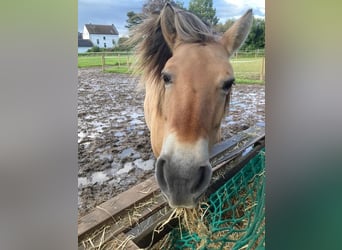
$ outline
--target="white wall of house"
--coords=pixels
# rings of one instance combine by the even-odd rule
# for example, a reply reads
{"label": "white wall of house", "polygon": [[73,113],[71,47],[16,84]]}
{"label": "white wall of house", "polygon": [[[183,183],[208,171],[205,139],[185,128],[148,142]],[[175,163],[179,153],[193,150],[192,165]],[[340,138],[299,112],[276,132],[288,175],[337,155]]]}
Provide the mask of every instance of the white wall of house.
{"label": "white wall of house", "polygon": [[84,53],[88,51],[86,50],[93,48],[91,47],[78,47],[78,53]]}
{"label": "white wall of house", "polygon": [[88,29],[87,31],[85,24],[83,28],[83,34],[82,32],[83,39],[90,39],[89,36],[89,34]]}
{"label": "white wall of house", "polygon": [[[95,46],[97,46],[101,48],[110,48],[116,46],[118,42],[119,37],[118,35],[98,34],[90,34],[88,33],[90,39],[94,45]],[[83,37],[84,39],[88,39],[84,36]],[[114,45],[113,43],[113,39],[115,43]]]}

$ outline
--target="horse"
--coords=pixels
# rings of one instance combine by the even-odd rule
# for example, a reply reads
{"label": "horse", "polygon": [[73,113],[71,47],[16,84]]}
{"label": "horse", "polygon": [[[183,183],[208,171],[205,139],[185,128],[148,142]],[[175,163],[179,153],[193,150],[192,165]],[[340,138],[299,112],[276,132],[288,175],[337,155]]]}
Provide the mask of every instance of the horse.
{"label": "horse", "polygon": [[211,27],[194,14],[178,8],[170,3],[166,3],[159,13],[153,13],[134,29],[130,40],[135,46],[138,70],[141,74],[141,83],[145,89],[144,110],[145,121],[150,132],[150,139],[153,153],[156,158],[155,167],[155,177],[162,193],[166,198],[171,207],[193,208],[197,205],[199,199],[209,186],[212,174],[212,167],[209,162],[209,154],[213,145],[221,139],[220,124],[229,107],[229,103],[234,82],[234,74],[229,59],[238,48],[242,45],[248,34],[253,20],[252,10],[250,9],[227,30],[221,35],[217,34]]}

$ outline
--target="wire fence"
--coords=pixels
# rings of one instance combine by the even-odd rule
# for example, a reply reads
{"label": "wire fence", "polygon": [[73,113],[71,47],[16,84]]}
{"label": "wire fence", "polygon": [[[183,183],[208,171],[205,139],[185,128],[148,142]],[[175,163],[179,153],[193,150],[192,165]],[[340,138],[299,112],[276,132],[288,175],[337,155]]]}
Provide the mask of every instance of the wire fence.
{"label": "wire fence", "polygon": [[[133,65],[135,58],[133,51],[116,51],[114,52],[107,51],[103,52],[96,52],[78,53],[78,67],[102,67],[102,71],[106,72],[121,73],[131,73],[133,70]],[[264,84],[265,76],[265,54],[264,50],[255,50],[253,51],[241,51],[235,52],[233,56],[230,59],[234,69],[235,78],[250,81],[256,81]]]}

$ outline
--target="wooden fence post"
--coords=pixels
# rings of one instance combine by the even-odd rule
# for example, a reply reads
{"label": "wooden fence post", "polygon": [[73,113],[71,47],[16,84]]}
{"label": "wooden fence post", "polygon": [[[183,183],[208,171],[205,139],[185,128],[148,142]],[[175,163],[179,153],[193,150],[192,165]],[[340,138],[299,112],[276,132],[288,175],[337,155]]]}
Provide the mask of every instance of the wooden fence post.
{"label": "wooden fence post", "polygon": [[105,68],[105,53],[102,53],[102,72],[104,72]]}
{"label": "wooden fence post", "polygon": [[265,80],[265,57],[262,57],[261,67],[260,74],[260,80],[263,81]]}

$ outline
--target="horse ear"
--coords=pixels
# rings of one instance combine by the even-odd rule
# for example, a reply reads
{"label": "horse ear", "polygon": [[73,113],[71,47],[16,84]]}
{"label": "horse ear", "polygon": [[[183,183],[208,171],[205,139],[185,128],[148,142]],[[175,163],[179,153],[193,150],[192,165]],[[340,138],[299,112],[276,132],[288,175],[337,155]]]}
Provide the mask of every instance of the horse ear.
{"label": "horse ear", "polygon": [[231,55],[242,45],[246,38],[249,33],[253,20],[253,16],[252,9],[250,9],[239,19],[226,31],[221,39],[221,43],[225,46],[230,56]]}
{"label": "horse ear", "polygon": [[172,50],[175,44],[177,35],[175,25],[175,15],[174,10],[170,3],[166,3],[160,14],[160,23],[163,36],[170,49]]}

